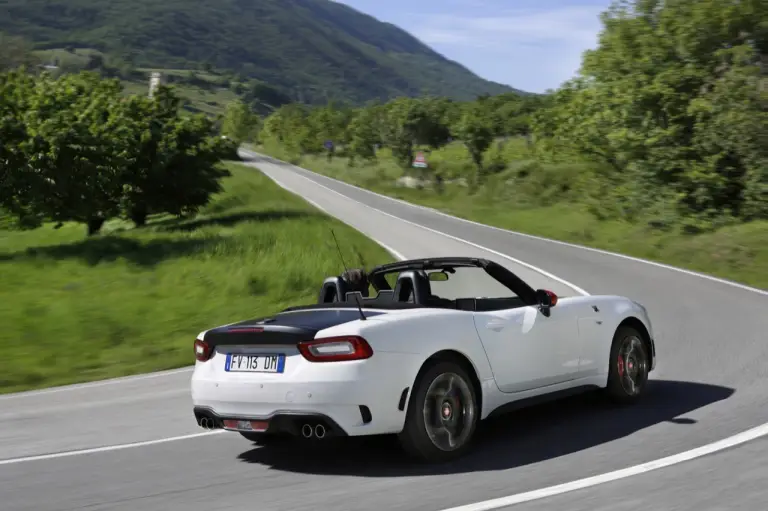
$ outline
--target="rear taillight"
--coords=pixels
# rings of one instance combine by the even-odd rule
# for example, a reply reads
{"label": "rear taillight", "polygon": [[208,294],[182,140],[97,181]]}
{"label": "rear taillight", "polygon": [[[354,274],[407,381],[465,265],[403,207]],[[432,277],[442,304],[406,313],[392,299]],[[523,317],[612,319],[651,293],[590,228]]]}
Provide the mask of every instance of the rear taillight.
{"label": "rear taillight", "polygon": [[373,351],[367,341],[361,337],[355,336],[342,336],[299,342],[298,347],[300,352],[305,359],[314,362],[327,362],[360,360],[369,358],[373,355]]}
{"label": "rear taillight", "polygon": [[211,355],[211,349],[209,345],[204,340],[196,339],[194,343],[194,348],[195,358],[199,361],[203,362],[208,360]]}

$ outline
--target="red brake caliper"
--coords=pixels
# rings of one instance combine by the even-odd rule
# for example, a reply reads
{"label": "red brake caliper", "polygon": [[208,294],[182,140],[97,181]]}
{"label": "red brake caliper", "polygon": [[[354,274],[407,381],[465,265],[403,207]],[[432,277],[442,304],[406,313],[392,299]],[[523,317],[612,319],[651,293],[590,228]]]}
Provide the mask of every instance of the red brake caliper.
{"label": "red brake caliper", "polygon": [[619,377],[623,377],[625,367],[624,366],[624,361],[623,356],[619,355],[618,360],[618,362],[617,366]]}

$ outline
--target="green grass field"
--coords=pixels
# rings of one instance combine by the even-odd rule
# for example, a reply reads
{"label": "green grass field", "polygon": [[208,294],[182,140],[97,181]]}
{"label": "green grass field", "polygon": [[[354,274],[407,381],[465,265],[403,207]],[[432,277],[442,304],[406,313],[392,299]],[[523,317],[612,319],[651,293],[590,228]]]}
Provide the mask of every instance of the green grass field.
{"label": "green grass field", "polygon": [[50,224],[33,231],[0,230],[0,344],[5,350],[0,362],[0,393],[106,378],[190,365],[193,361],[192,345],[196,335],[205,328],[275,312],[287,306],[315,302],[323,277],[344,271],[328,231],[333,227],[349,266],[372,265],[393,260],[388,253],[356,231],[314,209],[308,203],[282,189],[253,168],[230,163],[231,177],[224,179],[225,189],[195,219],[155,218],[144,228],[136,229],[118,219],[107,224],[102,234],[86,240],[84,226],[71,224],[55,231]]}
{"label": "green grass field", "polygon": [[[456,181],[458,177],[471,173],[471,161],[465,149],[457,143],[429,154],[428,160],[433,169],[442,174],[447,183],[441,195],[429,183],[421,190],[397,185],[396,180],[404,174],[388,156],[387,151],[380,151],[378,162],[372,164],[349,166],[347,158],[336,158],[330,163],[323,157],[304,156],[297,161],[275,146],[260,146],[255,149],[276,157],[289,160],[313,171],[413,203],[431,207],[459,217],[516,231],[613,251],[690,269],[768,289],[768,222],[756,222],[725,227],[715,231],[696,235],[684,234],[680,228],[663,230],[651,227],[650,221],[659,218],[641,217],[637,221],[599,220],[590,213],[582,192],[591,183],[582,181],[592,170],[584,163],[536,163],[523,140],[511,140],[501,149],[494,147],[486,156],[486,162],[503,161],[507,168],[489,176],[487,183],[471,194],[466,186]],[[419,168],[409,172],[418,175]]]}

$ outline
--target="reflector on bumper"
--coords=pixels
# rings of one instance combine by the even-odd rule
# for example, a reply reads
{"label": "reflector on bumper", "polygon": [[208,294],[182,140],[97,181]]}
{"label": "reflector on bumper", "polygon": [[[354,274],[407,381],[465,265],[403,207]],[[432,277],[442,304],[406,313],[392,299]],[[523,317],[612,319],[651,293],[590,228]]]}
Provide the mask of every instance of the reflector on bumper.
{"label": "reflector on bumper", "polygon": [[259,432],[266,431],[269,425],[269,421],[260,421],[225,419],[223,422],[225,430],[226,429],[241,431],[252,431]]}

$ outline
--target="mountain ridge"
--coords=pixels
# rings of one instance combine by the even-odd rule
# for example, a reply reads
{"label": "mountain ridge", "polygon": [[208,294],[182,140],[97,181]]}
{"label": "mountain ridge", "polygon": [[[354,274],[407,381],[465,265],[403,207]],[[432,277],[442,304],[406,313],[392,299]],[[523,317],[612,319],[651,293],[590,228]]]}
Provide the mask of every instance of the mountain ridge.
{"label": "mountain ridge", "polygon": [[519,91],[510,86],[482,79],[464,66],[442,55],[403,29],[341,3],[327,0],[168,0],[162,3],[150,0],[0,0],[0,31],[29,38],[39,49],[72,47],[93,48],[137,67],[198,68],[202,65],[240,73],[247,77],[260,80],[307,101],[318,103],[334,98],[359,103],[375,99],[386,100],[399,95],[415,96],[424,93],[470,100],[479,95]]}

